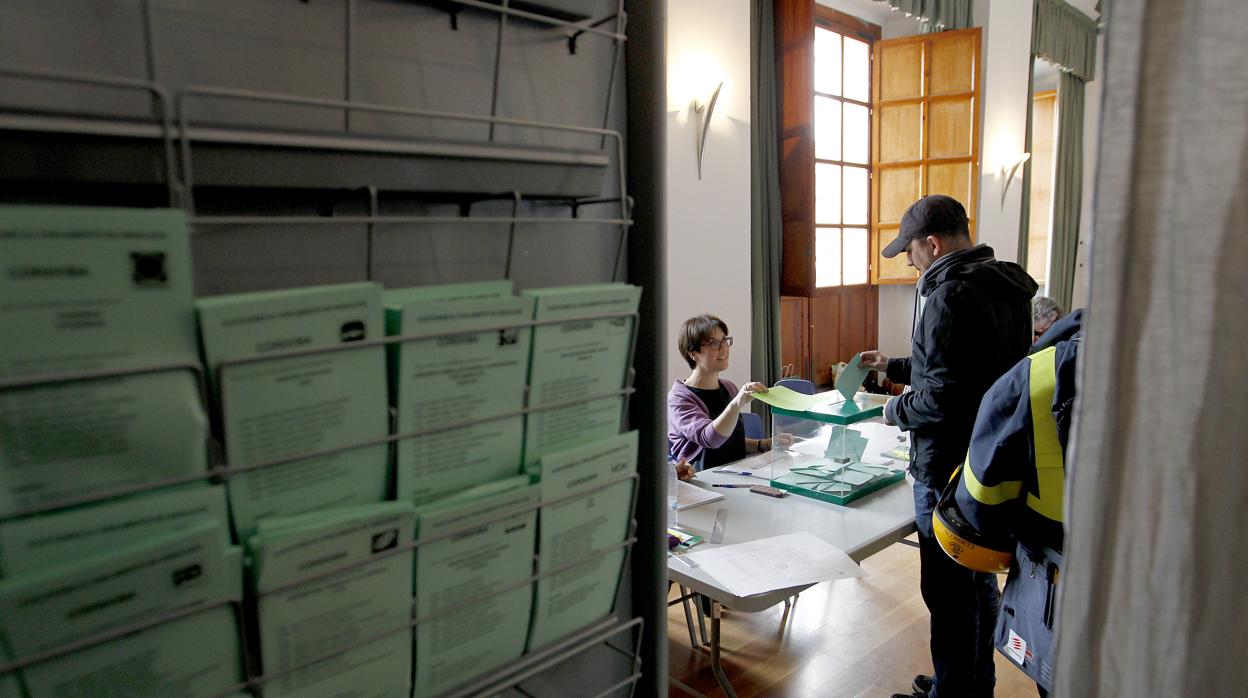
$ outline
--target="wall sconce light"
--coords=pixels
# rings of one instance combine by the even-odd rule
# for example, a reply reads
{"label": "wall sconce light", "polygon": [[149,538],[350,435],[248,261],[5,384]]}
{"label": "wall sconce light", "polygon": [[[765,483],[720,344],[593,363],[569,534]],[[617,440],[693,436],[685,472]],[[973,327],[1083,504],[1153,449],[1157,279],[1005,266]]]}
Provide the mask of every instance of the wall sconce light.
{"label": "wall sconce light", "polygon": [[718,97],[725,83],[721,81],[715,89],[707,105],[699,105],[695,98],[693,105],[694,112],[698,115],[697,151],[697,165],[698,179],[702,180],[702,162],[711,120]]}
{"label": "wall sconce light", "polygon": [[1011,161],[1003,163],[998,174],[999,178],[1004,180],[1001,196],[1001,205],[1003,209],[1008,189],[1018,171],[1031,157],[1031,153],[1023,152]]}

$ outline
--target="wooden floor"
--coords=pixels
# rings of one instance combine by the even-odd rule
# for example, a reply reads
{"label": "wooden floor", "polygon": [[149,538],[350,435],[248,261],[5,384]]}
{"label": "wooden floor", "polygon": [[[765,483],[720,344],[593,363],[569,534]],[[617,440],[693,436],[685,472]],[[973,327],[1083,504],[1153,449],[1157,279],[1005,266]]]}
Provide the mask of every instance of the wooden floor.
{"label": "wooden floor", "polygon": [[[897,543],[863,562],[869,577],[816,585],[802,593],[788,613],[781,604],[758,614],[726,612],[722,625],[723,665],[739,697],[887,698],[896,692],[909,692],[913,675],[930,673],[928,614],[919,593],[919,557],[917,548]],[[711,672],[709,652],[691,649],[683,612],[679,604],[669,609],[668,622],[670,676],[703,695],[723,696]],[[996,698],[1036,698],[1036,686],[998,652]],[[670,696],[691,695],[672,683]]]}

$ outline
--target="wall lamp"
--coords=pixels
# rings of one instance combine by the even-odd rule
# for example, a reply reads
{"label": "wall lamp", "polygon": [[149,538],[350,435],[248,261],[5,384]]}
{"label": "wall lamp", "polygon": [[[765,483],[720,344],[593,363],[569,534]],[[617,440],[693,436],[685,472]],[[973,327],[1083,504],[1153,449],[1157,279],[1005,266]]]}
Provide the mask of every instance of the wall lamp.
{"label": "wall lamp", "polygon": [[1025,152],[1020,154],[1013,159],[1002,164],[997,176],[1004,181],[1001,196],[1001,205],[1003,209],[1008,189],[1018,171],[1031,157],[1030,153]]}
{"label": "wall lamp", "polygon": [[712,116],[717,100],[724,85],[722,80],[715,89],[708,103],[701,106],[695,98],[693,105],[693,109],[698,118],[697,149],[697,167],[698,179],[702,180],[702,163]]}

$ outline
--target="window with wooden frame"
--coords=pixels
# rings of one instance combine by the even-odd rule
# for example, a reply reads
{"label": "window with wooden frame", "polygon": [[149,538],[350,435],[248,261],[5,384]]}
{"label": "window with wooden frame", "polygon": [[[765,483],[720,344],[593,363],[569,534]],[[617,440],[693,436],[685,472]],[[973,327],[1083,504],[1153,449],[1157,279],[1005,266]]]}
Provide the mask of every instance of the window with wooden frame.
{"label": "window with wooden frame", "polygon": [[833,14],[817,11],[814,32],[813,117],[815,200],[815,288],[867,284],[870,277],[869,243],[871,108],[871,43]]}
{"label": "window with wooden frame", "polygon": [[896,236],[903,213],[914,201],[928,194],[946,194],[960,201],[967,210],[972,240],[976,237],[976,215],[980,169],[979,146],[980,74],[981,29],[975,28],[877,42],[874,47],[875,68],[872,161],[875,177],[872,191],[871,282],[876,284],[913,283],[919,276],[915,269],[907,265],[905,254],[887,260],[879,252]]}

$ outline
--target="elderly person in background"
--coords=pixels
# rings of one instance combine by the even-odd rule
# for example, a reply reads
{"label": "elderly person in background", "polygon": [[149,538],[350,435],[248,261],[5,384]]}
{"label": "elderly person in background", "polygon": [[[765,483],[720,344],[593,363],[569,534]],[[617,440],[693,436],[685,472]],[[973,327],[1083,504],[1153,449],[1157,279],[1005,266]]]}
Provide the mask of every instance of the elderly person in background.
{"label": "elderly person in background", "polygon": [[[757,393],[766,392],[766,386],[758,382],[749,382],[740,388],[719,375],[728,368],[730,351],[733,342],[725,322],[714,315],[699,315],[685,321],[678,335],[678,349],[692,371],[687,380],[676,380],[668,394],[668,437],[671,444],[671,458],[678,463],[693,463],[700,469],[707,469],[739,460],[752,453],[770,450],[771,439],[747,439],[739,415]],[[687,470],[680,475],[692,474]]]}
{"label": "elderly person in background", "polygon": [[1064,310],[1058,302],[1051,298],[1044,296],[1036,296],[1032,302],[1033,340],[1039,339],[1049,328],[1066,314]]}

